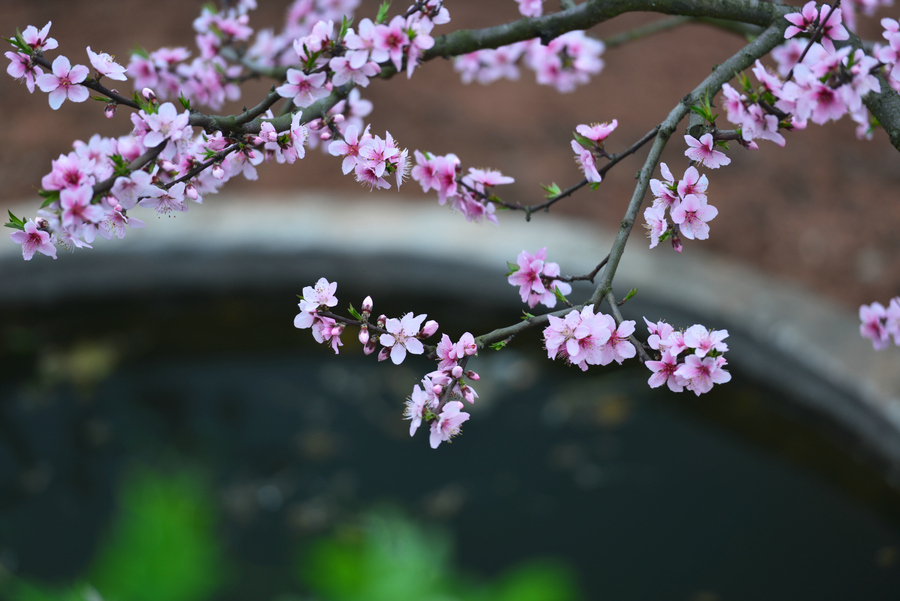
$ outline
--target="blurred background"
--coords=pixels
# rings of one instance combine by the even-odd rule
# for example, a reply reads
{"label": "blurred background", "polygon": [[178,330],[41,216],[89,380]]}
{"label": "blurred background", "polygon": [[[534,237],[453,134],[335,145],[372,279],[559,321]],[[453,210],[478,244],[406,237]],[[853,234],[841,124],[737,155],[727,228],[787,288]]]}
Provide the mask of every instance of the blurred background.
{"label": "blurred background", "polygon": [[[478,357],[480,398],[463,438],[432,453],[422,433],[410,441],[400,402],[429,367],[424,360],[392,369],[365,359],[352,335],[337,360],[287,324],[296,311],[295,294],[325,272],[339,282],[341,303],[375,295],[377,311],[391,315],[418,308],[441,320],[442,332],[488,331],[522,310],[502,277],[471,265],[375,252],[367,261],[329,249],[273,257],[257,251],[191,258],[178,245],[146,254],[83,253],[25,265],[41,278],[60,278],[43,296],[19,297],[5,289],[0,340],[0,598],[23,600],[425,600],[564,601],[578,599],[896,599],[900,594],[900,499],[896,484],[783,392],[734,368],[737,384],[698,398],[648,390],[642,367],[584,374],[543,359],[538,332],[523,335],[514,349]],[[407,78],[373,82],[362,94],[373,102],[372,129],[389,131],[406,148],[458,154],[465,167],[492,167],[516,178],[503,197],[526,204],[542,199],[540,184],[570,185],[581,179],[568,144],[576,124],[619,120],[607,145],[621,151],[651,128],[719,62],[737,51],[742,40],[708,26],[688,25],[605,53],[605,71],[571,95],[536,85],[527,69],[519,82],[463,86],[449,61],[437,60]],[[861,142],[847,120],[788,135],[785,149],[766,143],[755,153],[733,146],[731,166],[710,173],[710,202],[719,208],[709,241],[684,246],[755,267],[778,281],[802,284],[847,311],[900,294],[900,161],[882,131]],[[51,34],[73,61],[86,62],[86,45],[126,62],[131,47],[194,46],[191,22],[201,9],[199,1],[45,2],[0,2],[4,35],[52,20]],[[56,113],[9,76],[0,77],[0,104],[9,142],[0,148],[0,209],[38,200],[35,190],[55,157],[96,133],[113,136],[131,130],[126,110],[106,121],[100,103],[66,104]],[[295,166],[261,165],[257,182],[234,179],[226,188],[232,214],[303,193],[326,199],[336,221],[353,218],[360,203],[436,204],[412,182],[395,194],[370,194],[341,172],[338,160],[313,150]],[[643,152],[610,172],[600,188],[555,205],[554,212],[615,230],[630,197]],[[448,0],[452,28],[485,27],[518,18],[514,1]],[[625,309],[687,325],[701,319],[638,295]],[[251,25],[278,28],[288,2],[261,0]],[[592,31],[602,38],[663,17],[632,14]],[[677,137],[663,158],[677,174],[687,166]],[[250,81],[241,101],[249,106],[271,83]],[[208,287],[203,274],[228,268],[231,281]],[[189,215],[216,220],[215,195]],[[877,20],[860,19],[862,38],[878,38]],[[532,219],[534,245],[542,244],[542,214]],[[472,280],[484,286],[478,298],[458,292]],[[105,286],[106,297],[83,295],[90,282]],[[155,231],[176,225],[174,221],[146,219]],[[364,1],[357,15],[373,15],[378,3]],[[261,286],[259,272],[282,274]],[[646,245],[638,230],[628,247]],[[489,225],[472,235],[491,237]]]}

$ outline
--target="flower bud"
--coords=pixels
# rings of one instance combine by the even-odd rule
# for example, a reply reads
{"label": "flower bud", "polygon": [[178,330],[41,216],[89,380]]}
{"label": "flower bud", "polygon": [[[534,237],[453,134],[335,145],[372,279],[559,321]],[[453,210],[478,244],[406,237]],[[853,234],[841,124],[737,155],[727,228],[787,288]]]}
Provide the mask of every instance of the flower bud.
{"label": "flower bud", "polygon": [[46,218],[42,217],[37,217],[35,220],[35,224],[37,229],[44,230],[49,227],[49,222]]}
{"label": "flower bud", "polygon": [[443,392],[443,387],[440,385],[434,385],[432,389],[435,395],[439,397]]}
{"label": "flower bud", "polygon": [[339,124],[345,121],[345,116],[342,114],[338,114],[333,117],[333,121],[335,124]]}
{"label": "flower bud", "polygon": [[185,188],[184,192],[186,196],[192,200],[196,201],[200,197],[196,188],[192,183],[188,183]]}
{"label": "flower bud", "polygon": [[452,378],[453,377],[457,379],[461,378],[463,374],[463,368],[458,365],[457,365],[452,368],[450,374],[451,372]]}
{"label": "flower bud", "polygon": [[367,328],[364,324],[360,329],[359,336],[359,340],[361,344],[365,345],[369,342],[370,336]]}
{"label": "flower bud", "polygon": [[378,356],[378,360],[379,362],[384,361],[389,357],[390,353],[390,348],[386,347],[384,347],[379,352]]}
{"label": "flower bud", "polygon": [[224,170],[221,165],[217,163],[213,166],[212,170],[212,174],[215,178],[220,180],[224,179],[225,174]]}
{"label": "flower bud", "polygon": [[439,329],[439,325],[435,320],[430,320],[426,322],[419,335],[420,338],[427,338],[433,335]]}
{"label": "flower bud", "polygon": [[117,107],[117,103],[113,102],[108,102],[104,109],[104,114],[106,118],[110,119],[115,116]]}
{"label": "flower bud", "polygon": [[376,323],[378,328],[384,329],[386,325],[386,321],[387,319],[386,315],[382,314],[377,319]]}
{"label": "flower bud", "polygon": [[673,249],[677,252],[681,253],[683,249],[682,243],[680,239],[677,235],[673,235],[671,239]]}
{"label": "flower bud", "polygon": [[332,138],[332,134],[330,131],[326,131],[321,134],[320,135],[320,139],[324,141],[330,140]]}
{"label": "flower bud", "polygon": [[362,313],[367,316],[370,315],[373,309],[373,300],[371,296],[367,296],[362,303]]}
{"label": "flower bud", "polygon": [[470,371],[466,372],[466,377],[473,381],[477,381],[481,378],[480,377],[476,372],[470,370]]}
{"label": "flower bud", "polygon": [[321,119],[316,119],[311,121],[307,124],[307,128],[312,131],[317,131],[323,127],[323,123]]}
{"label": "flower bud", "polygon": [[370,338],[368,342],[365,345],[363,350],[365,355],[370,355],[376,351],[377,345],[376,338]]}
{"label": "flower bud", "polygon": [[156,102],[157,98],[153,90],[148,87],[144,87],[141,92],[142,96],[149,102]]}

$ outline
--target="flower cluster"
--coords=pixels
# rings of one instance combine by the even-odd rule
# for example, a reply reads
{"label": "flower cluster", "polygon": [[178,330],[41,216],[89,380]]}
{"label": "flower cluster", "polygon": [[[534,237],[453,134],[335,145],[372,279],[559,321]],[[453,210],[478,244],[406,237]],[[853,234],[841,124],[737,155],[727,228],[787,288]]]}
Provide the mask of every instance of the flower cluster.
{"label": "flower cluster", "polygon": [[490,191],[493,186],[514,183],[513,178],[502,175],[499,171],[469,168],[469,174],[461,176],[461,166],[459,158],[453,154],[438,156],[416,150],[414,154],[416,164],[411,168],[410,177],[421,185],[424,192],[435,190],[438,195],[438,202],[442,206],[449,202],[452,209],[463,214],[468,221],[479,222],[485,220],[498,225],[495,213],[496,209]]}
{"label": "flower cluster", "polygon": [[544,343],[550,359],[563,358],[567,363],[577,365],[585,372],[589,365],[607,365],[613,361],[621,364],[624,360],[635,356],[636,350],[633,344],[628,340],[635,330],[635,321],[626,319],[617,325],[613,317],[602,313],[594,313],[594,306],[589,304],[580,310],[573,310],[561,318],[552,315],[548,316],[550,325],[543,330]]}
{"label": "flower cluster", "polygon": [[813,42],[801,62],[800,58],[807,45],[791,39],[772,53],[778,64],[778,75],[771,73],[757,60],[752,71],[760,85],[752,86],[747,77],[741,76],[741,92],[726,83],[722,88],[727,118],[740,130],[744,145],[756,149],[755,139],[765,139],[784,147],[785,141],[779,129],[804,129],[809,121],[820,124],[839,119],[847,113],[858,124],[857,136],[871,137],[871,119],[862,99],[870,92],[881,92],[881,87],[874,74],[885,65],[890,84],[900,90],[900,68],[896,68],[900,46],[897,21],[883,18],[884,36],[890,44],[886,48],[876,44],[873,57],[847,46],[837,50],[834,43],[849,39],[849,34],[843,25],[841,9],[809,2],[797,13],[791,13],[785,17],[792,25],[786,29],[785,38],[792,38],[799,34],[810,34],[822,26],[821,43]]}
{"label": "flower cluster", "polygon": [[[554,87],[561,92],[571,92],[590,81],[590,77],[603,71],[604,62],[600,57],[605,49],[603,43],[586,35],[581,31],[571,31],[552,40],[545,45],[538,38],[493,49],[480,50],[457,57],[454,62],[454,69],[460,73],[463,83],[475,81],[486,84],[502,79],[516,80],[520,76],[517,64],[521,59],[528,68],[535,72],[537,83]],[[539,3],[529,2],[527,4],[536,6],[536,11],[541,8]],[[526,8],[534,13],[535,7]]]}
{"label": "flower cluster", "polygon": [[600,183],[602,178],[597,169],[596,162],[598,156],[608,156],[603,148],[605,139],[615,130],[618,124],[617,120],[613,119],[611,123],[607,123],[587,125],[578,125],[571,146],[576,155],[576,160],[584,174],[587,181],[591,183]]}
{"label": "flower cluster", "polygon": [[390,133],[386,132],[385,139],[370,134],[368,126],[360,135],[357,125],[350,125],[340,139],[331,142],[328,150],[331,155],[344,157],[342,168],[345,175],[353,170],[356,180],[372,189],[377,188],[390,188],[390,184],[385,178],[392,175],[396,178],[396,186],[400,187],[409,169],[408,160],[408,150],[398,148]]}
{"label": "flower cluster", "polygon": [[[689,167],[681,180],[676,181],[665,163],[660,163],[660,169],[664,180],[650,179],[650,187],[654,197],[653,205],[644,210],[645,227],[651,240],[649,248],[654,248],[659,242],[671,237],[675,248],[680,252],[681,248],[678,233],[689,239],[706,240],[709,235],[708,222],[715,218],[719,211],[713,206],[708,204],[706,193],[709,181],[705,175],[701,176],[694,166]],[[667,209],[674,225],[670,225],[665,216]]]}
{"label": "flower cluster", "polygon": [[882,350],[888,347],[892,336],[896,345],[900,346],[900,296],[891,299],[887,308],[877,302],[867,305],[862,305],[859,310],[859,316],[861,321],[860,330],[861,336],[872,340],[873,346],[876,350]]}
{"label": "flower cluster", "polygon": [[572,289],[568,283],[555,279],[560,276],[560,268],[557,263],[546,261],[547,249],[543,247],[533,254],[524,250],[518,255],[516,264],[508,263],[510,270],[507,274],[509,284],[520,287],[519,291],[522,301],[532,308],[540,303],[550,308],[555,307],[557,300],[557,293],[563,296],[570,294]]}
{"label": "flower cluster", "polygon": [[666,384],[672,392],[681,392],[685,389],[692,391],[698,396],[711,390],[713,385],[725,383],[731,380],[731,374],[722,368],[728,363],[722,354],[728,350],[728,345],[722,341],[729,336],[727,330],[709,330],[702,325],[696,324],[684,331],[675,330],[672,326],[662,321],[655,324],[644,318],[650,333],[648,340],[649,347],[659,352],[660,360],[647,361],[646,365],[653,373],[647,383],[654,389]]}

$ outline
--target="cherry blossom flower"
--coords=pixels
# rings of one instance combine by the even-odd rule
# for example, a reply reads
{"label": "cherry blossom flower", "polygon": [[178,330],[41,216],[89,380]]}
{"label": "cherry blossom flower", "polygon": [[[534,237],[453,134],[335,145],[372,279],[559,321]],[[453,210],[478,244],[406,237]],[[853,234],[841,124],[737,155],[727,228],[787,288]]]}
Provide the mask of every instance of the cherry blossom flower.
{"label": "cherry blossom flower", "polygon": [[648,383],[651,388],[657,388],[661,386],[665,383],[671,391],[679,393],[683,391],[685,383],[684,379],[675,373],[679,367],[677,357],[665,350],[660,361],[646,361],[645,366],[652,371],[653,375],[649,378]]}
{"label": "cherry blossom flower", "polygon": [[51,237],[49,233],[38,229],[34,221],[29,219],[25,224],[23,231],[15,231],[10,234],[12,241],[22,246],[22,252],[24,260],[32,260],[35,250],[56,260],[56,248],[51,242]]}
{"label": "cherry blossom flower", "polygon": [[609,134],[616,129],[618,123],[616,119],[613,119],[611,123],[606,123],[587,125],[579,125],[575,128],[577,133],[595,142],[598,146],[602,146],[602,143]]}
{"label": "cherry blossom flower", "polygon": [[[551,308],[555,307],[557,299],[552,289],[557,288],[563,296],[571,293],[571,286],[567,283],[551,279],[560,276],[560,269],[558,264],[553,262],[546,262],[547,250],[544,246],[533,254],[523,250],[517,257],[517,269],[507,277],[509,284],[520,287],[520,294],[522,301],[528,303],[529,307],[533,307],[540,303]],[[543,278],[550,279],[549,287],[544,285]]]}
{"label": "cherry blossom flower", "polygon": [[129,177],[117,177],[111,191],[114,196],[123,209],[127,210],[133,208],[137,203],[139,199],[146,197],[160,197],[165,192],[160,187],[153,185],[151,175],[145,171],[139,170],[131,173]]}
{"label": "cherry blossom flower", "polygon": [[276,92],[282,97],[291,98],[295,105],[304,109],[319,99],[328,96],[329,92],[324,86],[326,82],[326,74],[322,72],[308,75],[296,69],[288,69],[285,84],[276,88]]}
{"label": "cherry blossom flower", "polygon": [[633,358],[636,354],[636,350],[634,346],[628,339],[633,333],[635,329],[635,321],[631,320],[623,320],[616,329],[615,322],[611,316],[604,315],[610,332],[610,337],[600,348],[600,352],[599,365],[606,365],[615,360],[619,365],[626,359]]}
{"label": "cherry blossom flower", "polygon": [[519,12],[524,16],[529,17],[537,17],[542,15],[542,8],[543,0],[517,0]]}
{"label": "cherry blossom flower", "polygon": [[677,185],[671,172],[665,163],[660,163],[660,168],[664,181],[656,179],[651,179],[649,183],[651,191],[655,198],[654,202],[654,206],[661,206],[664,208],[669,208],[681,200],[677,191]]}
{"label": "cherry blossom flower", "polygon": [[444,441],[448,441],[453,437],[459,434],[461,425],[470,418],[470,414],[461,411],[463,407],[462,403],[458,401],[450,401],[444,407],[438,418],[432,422],[430,437],[430,445],[434,450]]}
{"label": "cherry blossom flower", "polygon": [[59,109],[63,102],[67,99],[73,102],[83,102],[89,98],[89,92],[88,88],[79,84],[85,80],[89,73],[88,68],[82,65],[76,65],[72,67],[68,58],[64,56],[59,56],[52,62],[52,73],[45,73],[38,76],[34,81],[43,92],[48,92],[49,104],[53,110]]}
{"label": "cherry blossom flower", "polygon": [[648,230],[648,236],[650,240],[649,248],[651,249],[657,246],[662,235],[668,230],[669,226],[668,222],[665,217],[665,207],[661,205],[656,205],[646,208],[644,212],[645,226]]}
{"label": "cherry blossom flower", "polygon": [[571,146],[576,155],[576,160],[583,172],[587,181],[593,183],[600,183],[602,178],[596,167],[595,158],[591,150],[585,148],[576,141],[572,139]]}
{"label": "cherry blossom flower", "polygon": [[673,373],[687,381],[684,385],[687,389],[692,391],[698,396],[711,390],[713,385],[725,383],[731,380],[731,374],[722,368],[727,362],[724,357],[708,357],[702,358],[694,354],[686,356],[684,363]]}
{"label": "cherry blossom flower", "polygon": [[7,68],[7,73],[14,78],[19,79],[24,79],[29,92],[33,94],[35,85],[35,78],[41,75],[41,71],[36,65],[32,63],[32,58],[24,53],[9,51],[4,54],[11,62]]}
{"label": "cherry blossom flower", "polygon": [[710,169],[715,169],[730,163],[732,160],[720,151],[714,149],[715,143],[711,133],[706,133],[699,140],[689,135],[685,135],[684,138],[689,147],[684,154],[691,160],[696,161]]}
{"label": "cherry blossom flower", "polygon": [[434,385],[427,375],[421,382],[422,386],[415,385],[412,393],[406,402],[406,408],[404,414],[404,419],[410,420],[410,437],[414,436],[418,428],[426,416],[426,412],[432,412],[436,410],[439,404],[439,400],[435,394],[434,389]]}
{"label": "cherry blossom flower", "polygon": [[27,45],[34,51],[44,51],[58,48],[58,42],[53,38],[49,38],[49,32],[52,22],[50,20],[39,32],[35,26],[29,25],[22,34],[22,38]]}
{"label": "cherry blossom flower", "polygon": [[113,57],[106,53],[94,53],[89,46],[86,49],[90,59],[92,66],[96,69],[98,73],[114,80],[122,81],[126,81],[125,71],[125,67],[115,62]]}
{"label": "cherry blossom flower", "polygon": [[861,321],[860,328],[860,333],[862,337],[871,339],[875,350],[884,350],[889,344],[889,340],[888,333],[882,321],[888,316],[884,306],[877,302],[875,302],[870,305],[861,305],[859,311],[859,316]]}
{"label": "cherry blossom flower", "polygon": [[186,212],[188,208],[184,201],[185,182],[180,182],[173,185],[167,190],[163,190],[162,194],[158,196],[151,196],[140,200],[138,204],[143,207],[155,209],[158,215],[170,215],[172,211],[181,212]]}
{"label": "cherry blossom flower", "polygon": [[296,328],[303,329],[311,327],[319,316],[316,314],[319,308],[323,306],[327,308],[334,307],[339,302],[335,295],[337,284],[336,282],[329,282],[324,278],[320,278],[313,287],[310,286],[304,287],[301,301],[298,305],[301,311],[295,318],[294,325]]}
{"label": "cherry blossom flower", "polygon": [[392,318],[387,320],[385,327],[388,333],[381,335],[379,341],[385,347],[390,349],[390,358],[395,365],[399,365],[405,358],[407,352],[418,355],[424,353],[424,346],[417,337],[423,323],[426,318],[425,314],[415,316],[410,312],[400,319]]}
{"label": "cherry blossom flower", "polygon": [[716,208],[708,204],[705,198],[693,194],[686,196],[680,204],[671,210],[671,216],[674,223],[678,225],[681,232],[686,238],[702,240],[709,239],[709,227],[707,223],[716,217],[718,213]]}
{"label": "cherry blossom flower", "polygon": [[722,341],[729,336],[727,330],[716,330],[710,331],[702,325],[696,324],[688,328],[684,333],[684,342],[687,347],[695,349],[696,356],[704,357],[711,351],[715,351],[722,354],[728,350],[727,344]]}

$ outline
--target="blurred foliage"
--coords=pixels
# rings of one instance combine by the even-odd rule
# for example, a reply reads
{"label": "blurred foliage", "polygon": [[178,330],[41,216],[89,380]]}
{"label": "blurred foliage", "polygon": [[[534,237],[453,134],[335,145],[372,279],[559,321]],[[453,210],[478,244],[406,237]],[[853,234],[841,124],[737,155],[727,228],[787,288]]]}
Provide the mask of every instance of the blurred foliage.
{"label": "blurred foliage", "polygon": [[[12,578],[7,592],[12,601],[206,601],[214,598],[225,582],[225,563],[216,532],[218,518],[209,488],[203,479],[190,471],[167,476],[140,469],[125,482],[121,490],[119,512],[86,580],[92,584],[77,583],[63,590]],[[536,561],[518,565],[486,585],[462,575],[452,564],[453,549],[449,535],[441,529],[422,526],[395,511],[384,511],[368,513],[358,525],[344,525],[333,536],[316,540],[298,555],[295,570],[302,588],[321,601],[577,601],[580,597],[571,571],[551,561]],[[240,578],[238,569],[233,577]]]}
{"label": "blurred foliage", "polygon": [[334,601],[574,601],[580,598],[571,572],[558,564],[548,561],[536,561],[518,566],[503,574],[495,583],[480,585],[462,575],[451,565],[452,546],[446,532],[422,527],[394,512],[380,512],[368,515],[361,527],[345,527],[333,537],[320,540],[299,560],[298,572],[303,582],[321,598]]}

